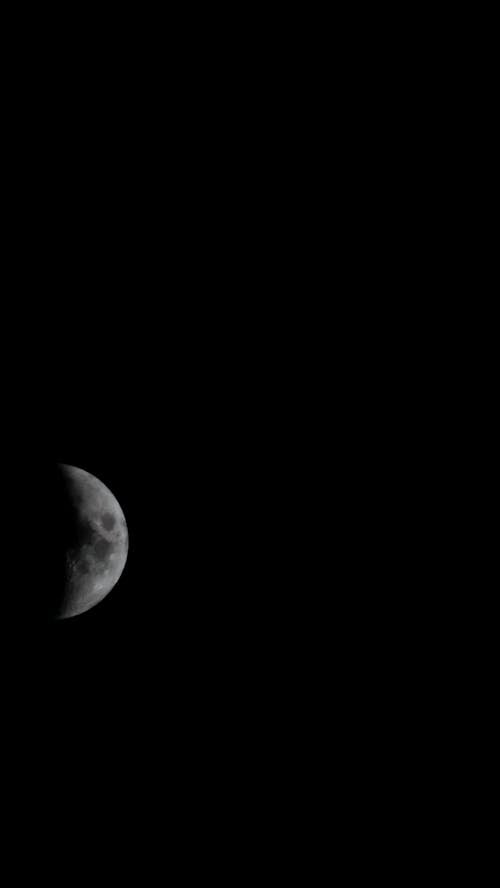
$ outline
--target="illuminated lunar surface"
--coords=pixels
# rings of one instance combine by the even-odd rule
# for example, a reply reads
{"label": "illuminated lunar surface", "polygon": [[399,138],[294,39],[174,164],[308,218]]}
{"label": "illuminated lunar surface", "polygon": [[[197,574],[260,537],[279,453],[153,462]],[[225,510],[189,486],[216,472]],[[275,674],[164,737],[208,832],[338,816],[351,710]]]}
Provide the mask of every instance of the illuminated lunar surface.
{"label": "illuminated lunar surface", "polygon": [[128,531],[124,515],[118,502],[109,489],[99,479],[82,469],[66,465],[61,465],[74,516],[74,525],[66,554],[65,589],[57,617],[62,619],[79,615],[98,604],[116,584],[125,566],[128,550]]}

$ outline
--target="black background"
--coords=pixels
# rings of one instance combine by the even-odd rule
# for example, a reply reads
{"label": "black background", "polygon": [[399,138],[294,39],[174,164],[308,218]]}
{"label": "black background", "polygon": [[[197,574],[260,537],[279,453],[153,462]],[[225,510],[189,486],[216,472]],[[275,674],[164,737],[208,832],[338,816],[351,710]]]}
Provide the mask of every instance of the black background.
{"label": "black background", "polygon": [[[316,215],[337,216],[336,197],[329,199],[318,149],[328,141],[313,130],[318,119],[327,127],[329,102],[313,102],[325,78],[314,38],[312,61],[306,56],[303,29],[290,40],[283,20],[275,30],[264,20],[244,53],[248,22],[223,34],[228,20],[211,22],[226,53],[192,11],[187,27],[161,29],[132,27],[132,38],[123,38],[122,21],[105,33],[100,21],[90,23],[97,35],[67,75],[75,53],[73,34],[64,36],[62,54],[46,53],[37,70],[29,70],[20,51],[7,72],[4,181],[13,198],[4,200],[1,348],[2,531],[1,706],[4,769],[15,791],[7,797],[8,821],[23,836],[23,855],[40,863],[31,836],[49,833],[42,850],[52,860],[66,848],[73,857],[65,885],[92,852],[105,844],[114,864],[125,864],[128,879],[139,882],[166,870],[221,867],[234,855],[246,872],[262,847],[275,847],[287,813],[300,824],[322,806],[297,796],[298,769],[324,795],[325,765],[312,772],[321,737],[300,698],[301,687],[315,710],[314,691],[329,670],[315,667],[303,615],[318,589],[329,602],[332,591],[309,570],[305,583],[295,571],[300,545],[284,538],[294,516],[297,466],[309,461],[291,445],[312,435],[302,417],[287,429],[286,408],[293,414],[300,386],[300,361],[310,367],[299,307],[293,332],[294,291],[302,301],[328,293],[314,279],[314,250],[326,244],[328,221],[315,230]],[[19,611],[47,592],[43,542],[57,524],[44,472],[58,460],[88,469],[112,489],[124,509],[130,532],[129,561],[115,590],[91,612],[56,625],[41,626]],[[354,731],[348,757],[331,744],[334,779],[345,773],[354,806],[367,793],[351,789],[379,726],[379,688],[374,686],[375,716],[358,730],[359,694],[351,692],[351,669],[376,673],[358,654],[359,619],[346,634],[341,602],[352,597],[335,587],[334,632],[318,606],[311,647],[323,654],[336,645],[340,670],[316,706],[339,732]],[[333,279],[351,217],[365,219],[364,174],[358,162],[352,174],[332,151],[333,183],[361,183],[361,206],[355,195],[332,240]],[[337,119],[337,95],[345,95],[355,117],[360,109],[348,90],[357,56],[353,52],[333,90],[335,140],[352,128]],[[355,234],[349,276],[373,262]],[[368,144],[369,168],[377,156],[369,134],[355,135],[354,151]],[[315,242],[300,279],[304,227]],[[352,700],[352,718],[338,708],[337,688]],[[306,478],[331,510],[323,479]],[[300,187],[306,196],[318,195],[320,208],[300,207]],[[295,862],[295,834],[278,860]],[[380,207],[369,195],[369,238]],[[331,638],[323,647],[316,638],[320,621]],[[351,362],[340,356],[342,380],[349,379]],[[353,605],[364,614],[365,582]],[[353,567],[366,557],[355,541]],[[347,289],[341,284],[333,296],[342,303]],[[317,410],[329,419],[329,397]],[[348,758],[361,739],[358,762]],[[13,92],[25,77],[21,102]],[[328,328],[319,309],[315,327]],[[371,608],[379,607],[369,582]],[[137,872],[130,864],[139,845]],[[337,578],[337,539],[332,560]]]}
{"label": "black background", "polygon": [[[180,307],[167,279],[163,299],[125,286],[76,300],[48,340],[38,327],[23,374],[23,396],[17,384],[5,425],[9,451],[8,500],[17,505],[14,529],[8,517],[3,542],[8,565],[3,593],[28,599],[48,594],[47,579],[32,561],[39,521],[46,531],[53,511],[46,501],[37,501],[26,466],[63,462],[86,469],[108,485],[122,506],[129,528],[129,558],[120,580],[104,601],[83,615],[51,625],[4,617],[2,628],[3,711],[9,762],[17,762],[21,783],[58,810],[58,841],[73,834],[74,814],[65,822],[64,812],[76,809],[90,817],[94,834],[114,836],[122,860],[124,836],[133,831],[133,842],[166,840],[194,863],[190,843],[195,834],[199,849],[240,830],[231,813],[263,791],[263,759],[282,755],[273,745],[272,727],[290,690],[279,651],[281,609],[276,601],[276,576],[267,572],[263,554],[272,546],[276,528],[261,516],[262,455],[267,439],[253,424],[243,337],[238,360],[235,356],[235,326],[220,326],[220,310],[187,297],[187,307]],[[39,818],[48,816],[43,803]]]}
{"label": "black background", "polygon": [[[1,627],[2,710],[7,761],[13,770],[19,811],[28,792],[37,822],[54,830],[49,848],[75,845],[75,835],[95,838],[118,836],[117,856],[122,860],[142,832],[199,863],[202,844],[234,849],[243,814],[257,806],[259,821],[294,787],[283,775],[287,744],[277,727],[297,688],[288,651],[296,642],[287,624],[294,597],[281,576],[291,553],[280,555],[282,474],[288,449],[274,433],[295,390],[282,350],[297,348],[288,324],[294,309],[283,287],[284,268],[297,262],[281,223],[294,201],[284,148],[271,135],[284,103],[276,92],[267,104],[252,94],[253,67],[232,78],[234,64],[214,66],[211,86],[202,59],[196,68],[186,55],[160,75],[143,68],[140,81],[129,64],[130,81],[111,91],[88,81],[89,63],[82,68],[80,85],[56,72],[42,105],[34,78],[25,93],[33,104],[15,104],[5,169],[11,191],[3,237],[4,277],[1,335],[3,482],[2,550],[4,611]],[[58,527],[44,473],[59,461],[86,469],[109,487],[122,506],[129,528],[129,555],[123,575],[106,599],[84,615],[49,626],[30,619],[29,605],[49,593],[43,559],[45,539]],[[254,114],[267,121],[262,132],[251,123]]]}
{"label": "black background", "polygon": [[[246,276],[235,255],[217,255],[213,237],[189,235],[179,256],[167,233],[153,261],[150,255],[150,230],[127,232],[119,225],[103,256],[85,252],[64,240],[36,260],[28,281],[13,294],[3,335],[10,340],[4,375],[4,443],[7,451],[5,487],[10,508],[4,513],[5,595],[29,601],[50,591],[36,558],[53,517],[49,490],[33,486],[34,471],[61,462],[85,468],[105,483],[118,498],[128,522],[130,547],[125,571],[107,598],[88,613],[49,626],[4,616],[2,631],[4,710],[8,744],[29,786],[42,780],[42,795],[78,797],[93,809],[92,793],[109,799],[93,813],[94,828],[111,806],[115,819],[139,805],[152,830],[150,800],[152,788],[168,801],[169,828],[186,840],[199,816],[207,837],[216,811],[225,818],[240,797],[259,791],[263,756],[273,756],[272,727],[292,688],[281,657],[284,591],[266,561],[278,535],[273,471],[280,463],[280,452],[273,452],[271,422],[279,401],[263,368],[274,321],[267,307],[246,296]],[[219,285],[217,269],[241,278],[241,293]],[[114,252],[129,256],[129,267],[121,268]],[[86,225],[95,229],[98,219],[86,212]],[[186,253],[192,266],[186,284]],[[207,252],[218,268],[209,270]],[[49,275],[57,266],[57,284]]]}

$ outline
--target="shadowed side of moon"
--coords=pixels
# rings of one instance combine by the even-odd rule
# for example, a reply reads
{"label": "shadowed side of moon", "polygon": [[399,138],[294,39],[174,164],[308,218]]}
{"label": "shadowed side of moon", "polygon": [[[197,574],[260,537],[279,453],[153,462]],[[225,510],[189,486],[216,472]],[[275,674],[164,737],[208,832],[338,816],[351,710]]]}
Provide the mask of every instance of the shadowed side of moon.
{"label": "shadowed side of moon", "polygon": [[0,634],[9,632],[9,626],[72,617],[87,611],[100,601],[113,589],[124,568],[128,550],[128,532],[122,509],[111,491],[99,480],[87,472],[70,466],[48,464],[42,459],[34,458],[29,463],[16,458],[10,459],[0,477],[0,545],[2,553],[2,590]]}

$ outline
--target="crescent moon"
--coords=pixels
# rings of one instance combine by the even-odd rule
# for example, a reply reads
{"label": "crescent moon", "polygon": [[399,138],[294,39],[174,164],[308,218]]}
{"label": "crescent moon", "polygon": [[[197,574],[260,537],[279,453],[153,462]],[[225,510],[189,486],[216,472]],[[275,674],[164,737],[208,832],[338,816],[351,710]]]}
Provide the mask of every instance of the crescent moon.
{"label": "crescent moon", "polygon": [[111,491],[97,478],[81,468],[62,464],[60,468],[65,482],[74,519],[65,555],[66,563],[64,592],[57,616],[60,620],[76,616],[92,608],[108,595],[119,579],[125,566],[128,552],[128,529],[122,509]]}

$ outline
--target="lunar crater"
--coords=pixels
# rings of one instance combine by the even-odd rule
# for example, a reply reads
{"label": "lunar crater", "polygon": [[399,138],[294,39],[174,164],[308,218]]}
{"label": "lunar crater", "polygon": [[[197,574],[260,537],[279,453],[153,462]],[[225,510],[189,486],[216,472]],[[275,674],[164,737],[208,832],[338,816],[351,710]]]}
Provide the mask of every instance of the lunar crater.
{"label": "lunar crater", "polygon": [[102,525],[107,531],[111,531],[114,527],[116,523],[115,516],[110,513],[105,513],[102,517],[101,521]]}

